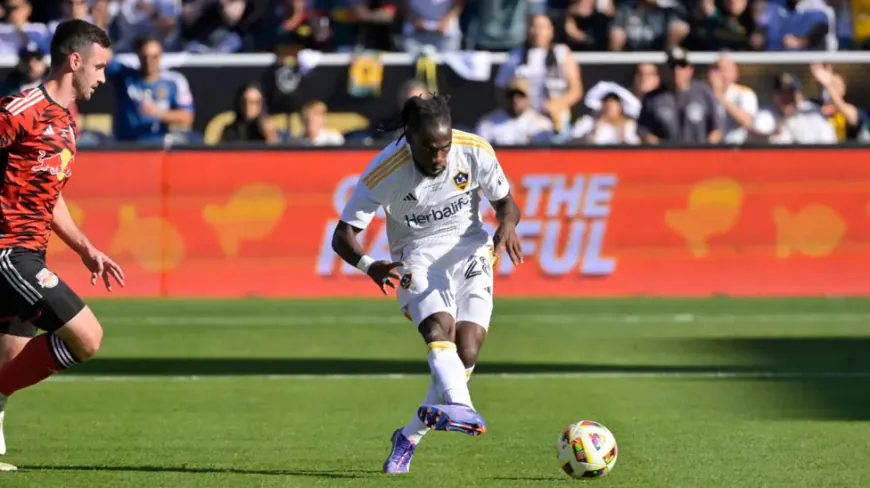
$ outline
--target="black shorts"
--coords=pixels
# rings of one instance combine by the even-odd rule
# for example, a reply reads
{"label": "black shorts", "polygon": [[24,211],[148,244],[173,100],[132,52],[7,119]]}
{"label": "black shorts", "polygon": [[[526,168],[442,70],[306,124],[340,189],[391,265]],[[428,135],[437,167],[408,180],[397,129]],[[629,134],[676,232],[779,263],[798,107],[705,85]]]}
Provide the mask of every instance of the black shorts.
{"label": "black shorts", "polygon": [[84,309],[85,305],[79,296],[62,280],[47,268],[44,253],[20,248],[0,249],[0,333],[28,337],[34,336],[37,328],[51,332],[62,327]]}

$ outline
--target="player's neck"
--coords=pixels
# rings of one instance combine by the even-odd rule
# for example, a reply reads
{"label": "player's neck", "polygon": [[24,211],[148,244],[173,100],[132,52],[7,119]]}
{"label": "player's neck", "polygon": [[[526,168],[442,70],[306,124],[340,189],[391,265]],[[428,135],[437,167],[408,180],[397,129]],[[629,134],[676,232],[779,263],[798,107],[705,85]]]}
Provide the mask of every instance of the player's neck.
{"label": "player's neck", "polygon": [[44,89],[49,98],[55,103],[65,108],[67,108],[72,105],[75,100],[75,92],[71,80],[68,81],[63,78],[60,79],[52,77],[43,84]]}
{"label": "player's neck", "polygon": [[147,83],[151,83],[156,81],[160,78],[160,73],[158,72],[150,73],[146,75],[144,72],[140,72],[142,80]]}

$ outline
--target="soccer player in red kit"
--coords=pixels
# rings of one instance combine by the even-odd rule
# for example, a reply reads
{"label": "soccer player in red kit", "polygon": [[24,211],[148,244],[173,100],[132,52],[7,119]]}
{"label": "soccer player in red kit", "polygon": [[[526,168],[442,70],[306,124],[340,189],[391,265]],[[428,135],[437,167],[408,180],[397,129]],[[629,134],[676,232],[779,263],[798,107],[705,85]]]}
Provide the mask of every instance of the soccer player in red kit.
{"label": "soccer player in red kit", "polygon": [[[45,252],[52,230],[79,255],[91,274],[92,286],[101,278],[109,290],[113,279],[124,286],[123,271],[116,263],[94,247],[74,222],[62,195],[62,190],[73,174],[75,166],[77,127],[68,109],[77,99],[88,100],[98,86],[105,82],[105,70],[109,57],[110,40],[100,27],[81,20],[70,20],[58,25],[51,43],[51,70],[47,81],[40,86],[0,100],[0,270],[0,350],[4,355],[0,372],[0,395],[5,398],[17,391],[37,383],[56,373],[93,357],[99,349],[103,333],[98,320],[77,294],[46,265]],[[35,327],[44,330],[45,334],[35,336]]]}

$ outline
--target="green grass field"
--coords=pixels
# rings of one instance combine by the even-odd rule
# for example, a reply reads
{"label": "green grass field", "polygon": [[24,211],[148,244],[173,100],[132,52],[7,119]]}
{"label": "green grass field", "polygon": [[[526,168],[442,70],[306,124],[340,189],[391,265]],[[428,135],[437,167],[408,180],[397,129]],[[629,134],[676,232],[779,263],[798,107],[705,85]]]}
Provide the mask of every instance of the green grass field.
{"label": "green grass field", "polygon": [[[107,331],[98,360],[14,396],[8,405],[7,436],[11,451],[3,460],[20,466],[18,473],[0,473],[0,487],[79,488],[112,487],[285,487],[292,486],[525,487],[583,483],[614,487],[716,488],[721,487],[867,487],[870,475],[870,299],[734,300],[725,298],[705,300],[596,300],[576,301],[498,300],[493,325],[470,386],[475,404],[488,420],[489,432],[480,438],[432,431],[420,444],[409,475],[394,478],[380,473],[392,430],[408,421],[427,391],[426,347],[390,299],[367,301],[106,301],[93,304]],[[566,424],[581,419],[597,420],[612,429],[621,447],[616,469],[604,480],[573,481],[558,470],[554,450],[556,438]]]}

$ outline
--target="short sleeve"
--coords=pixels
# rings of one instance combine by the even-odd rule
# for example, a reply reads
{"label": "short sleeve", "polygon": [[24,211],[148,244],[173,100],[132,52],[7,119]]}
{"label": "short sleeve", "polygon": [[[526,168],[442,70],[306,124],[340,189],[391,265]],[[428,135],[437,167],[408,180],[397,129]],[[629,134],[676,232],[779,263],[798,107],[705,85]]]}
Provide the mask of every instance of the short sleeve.
{"label": "short sleeve", "polygon": [[487,199],[491,202],[497,201],[506,197],[510,191],[510,186],[497,159],[494,151],[488,143],[485,148],[478,149],[478,179],[479,185]]}
{"label": "short sleeve", "polygon": [[183,74],[176,72],[169,72],[170,77],[169,79],[174,83],[175,89],[173,101],[173,107],[177,109],[194,110],[194,105],[193,98],[188,81]]}
{"label": "short sleeve", "polygon": [[744,110],[747,114],[753,115],[757,114],[759,109],[758,104],[758,98],[755,92],[751,89],[747,89],[743,94],[741,101],[742,102],[740,108]]}
{"label": "short sleeve", "polygon": [[343,209],[340,218],[340,220],[358,229],[365,229],[371,222],[379,208],[383,203],[379,197],[377,189],[370,189],[361,178],[358,182],[350,198]]}
{"label": "short sleeve", "polygon": [[382,153],[371,162],[364,173],[357,182],[355,188],[340,214],[340,220],[358,229],[365,229],[371,222],[380,207],[388,205],[390,190],[389,182],[391,178],[402,166],[410,161],[410,156],[405,149],[401,148],[398,152],[388,153]]}
{"label": "short sleeve", "polygon": [[776,129],[776,122],[772,113],[766,109],[761,109],[755,116],[752,122],[752,127],[755,132],[767,135],[772,135]]}
{"label": "short sleeve", "polygon": [[15,103],[25,103],[24,101],[13,99],[4,109],[0,110],[0,148],[5,148],[15,143],[24,136],[27,132],[25,124],[27,113],[14,113]]}

